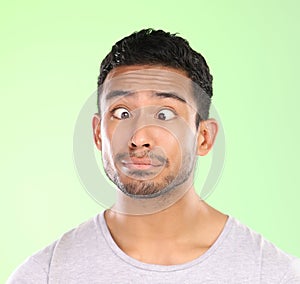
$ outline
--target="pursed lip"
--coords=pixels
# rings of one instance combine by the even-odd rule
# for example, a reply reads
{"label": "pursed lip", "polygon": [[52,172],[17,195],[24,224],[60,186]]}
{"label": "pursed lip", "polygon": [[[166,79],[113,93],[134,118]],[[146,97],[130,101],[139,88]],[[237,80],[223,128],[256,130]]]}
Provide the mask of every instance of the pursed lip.
{"label": "pursed lip", "polygon": [[160,167],[163,165],[160,161],[154,160],[152,160],[148,158],[140,158],[132,157],[128,159],[122,159],[121,162],[124,166],[128,168],[143,169],[148,169],[154,167]]}

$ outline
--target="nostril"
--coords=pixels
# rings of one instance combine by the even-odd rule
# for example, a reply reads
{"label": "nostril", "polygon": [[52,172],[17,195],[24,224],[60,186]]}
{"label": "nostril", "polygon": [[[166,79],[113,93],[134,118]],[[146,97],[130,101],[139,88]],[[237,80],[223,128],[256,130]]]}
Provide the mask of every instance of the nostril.
{"label": "nostril", "polygon": [[[130,145],[132,148],[137,148],[138,147],[137,144],[136,144],[133,142],[131,142]],[[142,144],[141,147],[145,147],[149,148],[150,147],[150,143],[144,143],[146,144]]]}
{"label": "nostril", "polygon": [[136,144],[135,145],[132,141],[131,144],[132,147],[137,147]]}

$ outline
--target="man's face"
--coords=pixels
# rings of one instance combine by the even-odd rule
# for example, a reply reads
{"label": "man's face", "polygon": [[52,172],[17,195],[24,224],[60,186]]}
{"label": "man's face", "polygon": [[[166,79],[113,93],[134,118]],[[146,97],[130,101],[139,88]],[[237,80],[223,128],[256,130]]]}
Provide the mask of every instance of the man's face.
{"label": "man's face", "polygon": [[99,133],[103,163],[106,174],[126,195],[137,198],[148,198],[158,196],[186,183],[192,175],[194,169],[197,153],[198,133],[195,126],[196,108],[192,93],[192,82],[183,72],[176,69],[156,66],[124,66],[115,68],[111,71],[105,81],[100,95],[101,113],[99,120],[100,124]]}

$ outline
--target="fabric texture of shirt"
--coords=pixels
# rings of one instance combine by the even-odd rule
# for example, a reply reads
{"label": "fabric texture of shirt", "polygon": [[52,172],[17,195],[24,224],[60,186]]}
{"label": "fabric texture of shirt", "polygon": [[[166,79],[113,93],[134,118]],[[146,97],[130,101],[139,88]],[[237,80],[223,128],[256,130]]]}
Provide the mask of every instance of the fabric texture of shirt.
{"label": "fabric texture of shirt", "polygon": [[36,283],[40,284],[47,283],[61,283],[65,284],[80,283],[120,283],[124,284],[131,283],[190,283],[208,283],[221,284],[232,283],[271,284],[284,283],[293,284],[300,283],[300,259],[287,254],[265,239],[260,235],[230,216],[227,221],[223,230],[213,245],[201,256],[184,264],[172,265],[160,265],[143,263],[125,254],[117,245],[111,236],[104,218],[104,211],[92,218],[64,234],[61,238],[29,258],[15,270],[8,280],[7,284]]}

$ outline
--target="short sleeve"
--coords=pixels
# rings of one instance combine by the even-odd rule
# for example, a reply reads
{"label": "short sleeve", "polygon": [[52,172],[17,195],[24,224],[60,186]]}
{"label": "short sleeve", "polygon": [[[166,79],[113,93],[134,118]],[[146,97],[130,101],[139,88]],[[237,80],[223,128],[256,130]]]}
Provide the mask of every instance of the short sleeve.
{"label": "short sleeve", "polygon": [[33,257],[29,257],[26,261],[19,266],[11,275],[7,281],[6,284],[30,284],[37,283],[42,284],[47,283],[48,274],[41,264],[36,261]]}
{"label": "short sleeve", "polygon": [[291,262],[291,266],[289,268],[287,272],[280,283],[281,284],[300,284],[300,259],[295,259],[295,260]]}
{"label": "short sleeve", "polygon": [[57,240],[43,249],[37,252],[25,260],[20,266],[16,268],[7,281],[6,284],[27,284],[36,283],[43,284],[48,282],[48,277],[50,266],[51,261]]}

